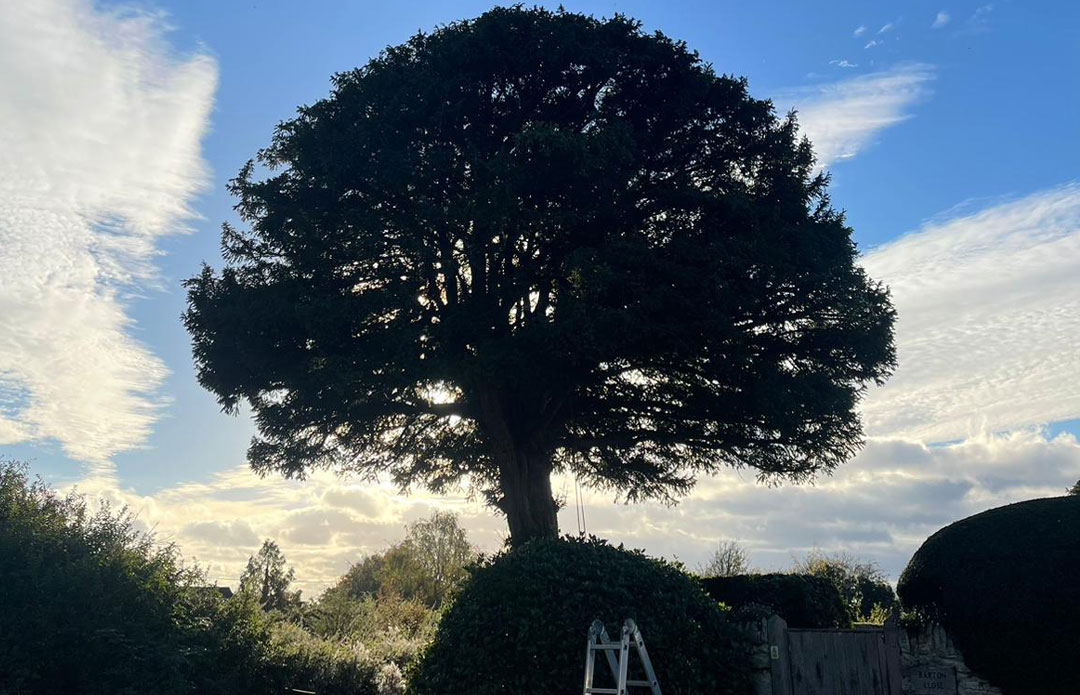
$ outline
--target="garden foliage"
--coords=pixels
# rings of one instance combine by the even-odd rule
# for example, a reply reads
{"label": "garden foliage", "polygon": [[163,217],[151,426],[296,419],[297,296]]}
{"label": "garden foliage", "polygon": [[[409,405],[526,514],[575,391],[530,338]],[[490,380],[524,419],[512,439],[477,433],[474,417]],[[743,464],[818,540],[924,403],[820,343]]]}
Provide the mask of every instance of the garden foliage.
{"label": "garden foliage", "polygon": [[1080,652],[1080,531],[1080,496],[1034,499],[986,511],[951,524],[931,536],[915,554],[900,578],[898,590],[904,609],[942,623],[963,654],[967,665],[1007,693],[1075,694],[1080,691],[1080,671],[1074,665]]}
{"label": "garden foliage", "polygon": [[722,609],[681,566],[609,545],[597,539],[547,539],[534,541],[501,554],[475,567],[460,594],[448,609],[411,682],[412,695],[485,695],[497,693],[532,695],[573,692],[582,683],[587,632],[593,619],[603,620],[611,635],[617,635],[625,618],[633,618],[640,627],[665,695],[704,695],[748,692],[747,661],[739,635]]}

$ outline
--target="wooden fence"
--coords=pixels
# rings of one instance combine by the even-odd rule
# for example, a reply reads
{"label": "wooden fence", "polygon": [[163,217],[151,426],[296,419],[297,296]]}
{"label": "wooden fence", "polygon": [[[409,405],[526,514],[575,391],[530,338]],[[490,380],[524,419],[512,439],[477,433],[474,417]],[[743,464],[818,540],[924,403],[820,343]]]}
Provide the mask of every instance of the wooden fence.
{"label": "wooden fence", "polygon": [[783,619],[773,615],[766,623],[765,632],[769,650],[771,695],[901,695],[902,691],[899,627],[893,619],[885,626],[866,626],[853,629],[789,629]]}

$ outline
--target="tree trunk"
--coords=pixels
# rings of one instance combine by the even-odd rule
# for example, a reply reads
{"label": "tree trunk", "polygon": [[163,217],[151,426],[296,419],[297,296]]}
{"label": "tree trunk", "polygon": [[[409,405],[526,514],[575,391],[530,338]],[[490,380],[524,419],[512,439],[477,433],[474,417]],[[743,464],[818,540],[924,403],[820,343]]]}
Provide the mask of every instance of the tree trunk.
{"label": "tree trunk", "polygon": [[548,537],[553,538],[558,536],[557,508],[552,492],[550,477],[552,470],[550,454],[537,436],[527,437],[509,426],[506,406],[508,399],[496,389],[480,389],[477,395],[482,416],[479,422],[492,442],[495,462],[498,468],[501,497],[496,505],[507,515],[511,545],[519,545],[532,539]]}
{"label": "tree trunk", "polygon": [[552,492],[550,477],[552,469],[550,459],[546,456],[526,453],[522,451],[506,451],[497,456],[499,467],[502,496],[500,506],[508,519],[511,545],[518,545],[533,539],[547,537],[552,538],[558,536],[557,508]]}

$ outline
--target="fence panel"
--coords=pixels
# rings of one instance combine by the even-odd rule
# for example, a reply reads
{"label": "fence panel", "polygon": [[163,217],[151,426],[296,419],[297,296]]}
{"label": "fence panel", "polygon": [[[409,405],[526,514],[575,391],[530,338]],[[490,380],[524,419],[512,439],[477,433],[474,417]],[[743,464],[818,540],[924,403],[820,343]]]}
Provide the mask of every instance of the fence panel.
{"label": "fence panel", "polygon": [[897,678],[891,677],[884,630],[810,630],[788,629],[788,656],[793,695],[901,695],[893,686]]}

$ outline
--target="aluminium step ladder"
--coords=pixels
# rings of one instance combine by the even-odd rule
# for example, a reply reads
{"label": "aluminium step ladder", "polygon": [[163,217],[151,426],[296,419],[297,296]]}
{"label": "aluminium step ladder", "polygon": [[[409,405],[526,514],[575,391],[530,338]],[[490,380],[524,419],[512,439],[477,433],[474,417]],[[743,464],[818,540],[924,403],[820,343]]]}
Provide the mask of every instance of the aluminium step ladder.
{"label": "aluminium step ladder", "polygon": [[[595,620],[589,629],[583,695],[627,695],[629,687],[650,688],[652,695],[661,695],[661,690],[650,660],[640,631],[632,619],[626,619],[622,627],[621,640],[616,642],[609,637],[605,627],[601,621]],[[603,652],[616,684],[615,688],[594,687],[595,656],[597,652]],[[629,659],[631,646],[637,652],[645,672],[647,680],[628,680]]]}

